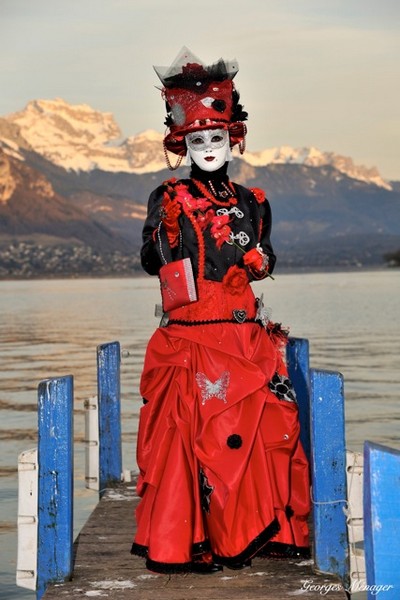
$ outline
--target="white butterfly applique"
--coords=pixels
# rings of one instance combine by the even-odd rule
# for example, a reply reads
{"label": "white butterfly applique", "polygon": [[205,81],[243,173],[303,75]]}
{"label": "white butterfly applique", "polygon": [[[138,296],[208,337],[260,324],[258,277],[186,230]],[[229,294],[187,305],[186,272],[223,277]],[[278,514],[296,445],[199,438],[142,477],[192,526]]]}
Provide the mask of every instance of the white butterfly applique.
{"label": "white butterfly applique", "polygon": [[206,401],[214,397],[227,403],[226,395],[230,380],[230,375],[229,371],[224,371],[218,379],[214,382],[210,381],[204,373],[200,372],[196,373],[196,381],[200,389],[202,400],[202,405],[206,404]]}

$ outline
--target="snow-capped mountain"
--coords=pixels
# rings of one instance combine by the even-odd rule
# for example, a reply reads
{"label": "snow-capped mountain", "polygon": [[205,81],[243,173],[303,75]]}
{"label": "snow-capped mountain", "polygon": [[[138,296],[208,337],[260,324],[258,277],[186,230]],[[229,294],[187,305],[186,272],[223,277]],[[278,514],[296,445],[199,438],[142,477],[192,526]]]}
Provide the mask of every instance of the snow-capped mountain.
{"label": "snow-capped mountain", "polygon": [[351,178],[373,184],[391,190],[392,188],[391,184],[383,179],[376,167],[368,168],[364,166],[355,165],[351,158],[342,156],[331,152],[323,152],[314,147],[293,148],[289,146],[279,146],[281,147],[267,149],[260,152],[246,152],[243,156],[244,161],[253,166],[265,166],[269,164],[300,164],[312,167],[332,166],[338,171]]}
{"label": "snow-capped mountain", "polygon": [[145,136],[139,135],[122,140],[121,132],[111,113],[97,111],[85,104],[71,105],[61,99],[49,100],[37,100],[29,102],[24,110],[9,115],[0,121],[0,139],[7,143],[11,142],[20,146],[23,139],[23,148],[33,150],[54,164],[67,170],[82,171],[90,171],[96,169],[112,172],[140,173],[164,168],[162,153],[160,157],[159,147],[163,137],[155,132],[147,132]]}
{"label": "snow-capped mountain", "polygon": [[[18,156],[20,148],[34,151],[52,163],[65,169],[77,172],[89,172],[97,169],[105,172],[142,174],[155,172],[165,169],[165,163],[162,145],[163,134],[151,130],[123,139],[120,129],[111,113],[98,111],[85,104],[72,105],[61,99],[54,100],[36,100],[29,102],[23,110],[0,119],[0,142],[7,153]],[[377,169],[355,165],[351,158],[341,156],[331,152],[323,152],[313,147],[295,149],[288,146],[281,146],[257,152],[247,152],[240,158],[251,166],[260,167],[272,164],[297,164],[314,167],[331,166],[348,177],[391,190],[391,185],[381,177]]]}

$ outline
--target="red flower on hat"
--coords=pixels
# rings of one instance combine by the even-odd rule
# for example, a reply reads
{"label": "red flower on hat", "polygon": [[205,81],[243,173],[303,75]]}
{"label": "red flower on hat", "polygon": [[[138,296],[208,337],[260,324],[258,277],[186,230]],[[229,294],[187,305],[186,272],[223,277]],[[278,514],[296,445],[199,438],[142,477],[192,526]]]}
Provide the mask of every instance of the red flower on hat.
{"label": "red flower on hat", "polygon": [[202,78],[207,77],[207,72],[202,65],[201,65],[197,63],[188,63],[184,66],[182,66],[182,73],[183,77],[195,77]]}

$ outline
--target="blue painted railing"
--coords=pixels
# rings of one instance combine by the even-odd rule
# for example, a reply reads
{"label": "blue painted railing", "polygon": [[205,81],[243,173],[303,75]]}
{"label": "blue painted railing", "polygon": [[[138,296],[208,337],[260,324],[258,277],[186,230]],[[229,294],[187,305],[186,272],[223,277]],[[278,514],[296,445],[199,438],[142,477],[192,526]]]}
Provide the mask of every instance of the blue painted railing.
{"label": "blue painted railing", "polygon": [[99,421],[99,462],[100,496],[108,486],[116,482],[121,481],[122,465],[120,389],[120,371],[121,355],[119,341],[98,346],[97,353],[98,391]]}
{"label": "blue painted railing", "polygon": [[310,418],[310,387],[309,374],[310,370],[309,361],[309,343],[307,339],[294,338],[290,338],[287,347],[286,354],[289,377],[292,382],[295,389],[299,408],[300,432],[300,439],[304,450],[309,461],[311,457]]}
{"label": "blue painted railing", "polygon": [[73,561],[73,380],[71,376],[42,381],[38,386],[38,462],[39,466],[38,485],[38,537],[37,560],[37,600],[41,598],[48,584],[54,581],[63,581],[71,577]]}
{"label": "blue painted railing", "polygon": [[364,538],[368,595],[368,600],[378,597],[387,600],[398,600],[400,596],[400,451],[366,441],[364,445]]}
{"label": "blue painted railing", "polygon": [[309,362],[309,344],[307,339],[290,338],[287,347],[287,356],[288,372],[295,389],[299,407],[299,416],[301,429],[300,438],[304,449],[310,462],[313,506],[312,512],[314,531],[314,558],[315,566],[318,571],[338,575],[347,588],[349,581],[348,537],[345,510],[347,501],[344,405],[343,380],[340,373],[329,372],[310,369]]}
{"label": "blue painted railing", "polygon": [[[310,460],[312,482],[315,568],[319,571],[338,575],[346,588],[349,581],[348,543],[345,510],[347,502],[343,378],[339,373],[310,369],[308,340],[291,338],[287,347],[288,370],[296,391],[299,405],[302,444]],[[73,460],[72,455],[73,423],[73,382],[70,376],[44,381],[39,386],[39,474],[38,583],[37,600],[41,598],[49,582],[66,580],[72,575],[73,487]],[[400,552],[399,548],[400,530],[400,452],[367,443],[365,449],[366,472],[364,501],[365,521],[365,549],[367,561],[367,578],[369,586],[388,586],[396,590],[393,596],[385,589],[385,600],[400,598]],[[97,347],[100,449],[100,496],[107,486],[121,480],[122,471],[120,405],[120,347],[117,341]],[[377,596],[371,592],[370,599]]]}
{"label": "blue painted railing", "polygon": [[314,560],[317,571],[337,574],[347,588],[349,584],[349,558],[348,551],[349,545],[345,510],[347,505],[345,431],[343,379],[340,373],[310,369],[311,406],[311,459],[314,535]]}
{"label": "blue painted railing", "polygon": [[[41,599],[47,586],[53,582],[61,582],[71,578],[73,563],[73,380],[71,376],[41,381],[38,388],[38,459],[39,469],[38,492],[38,537],[37,560],[37,600]],[[121,480],[122,466],[120,410],[120,346],[118,342],[101,345],[97,349],[97,374],[99,406],[100,456],[100,496],[107,485]]]}

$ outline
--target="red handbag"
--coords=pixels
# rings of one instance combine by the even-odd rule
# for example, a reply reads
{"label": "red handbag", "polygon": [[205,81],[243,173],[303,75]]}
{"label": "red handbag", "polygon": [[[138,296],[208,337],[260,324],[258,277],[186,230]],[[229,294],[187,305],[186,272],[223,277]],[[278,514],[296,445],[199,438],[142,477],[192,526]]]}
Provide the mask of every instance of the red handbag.
{"label": "red handbag", "polygon": [[190,258],[185,258],[180,260],[171,262],[164,265],[160,268],[159,275],[163,309],[165,313],[171,310],[181,307],[193,302],[197,301],[197,296],[192,267]]}

